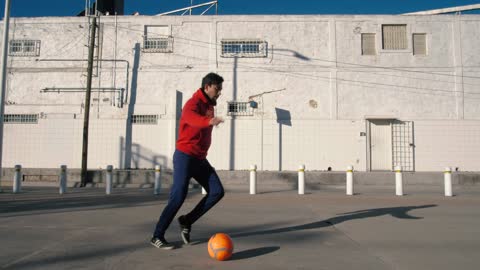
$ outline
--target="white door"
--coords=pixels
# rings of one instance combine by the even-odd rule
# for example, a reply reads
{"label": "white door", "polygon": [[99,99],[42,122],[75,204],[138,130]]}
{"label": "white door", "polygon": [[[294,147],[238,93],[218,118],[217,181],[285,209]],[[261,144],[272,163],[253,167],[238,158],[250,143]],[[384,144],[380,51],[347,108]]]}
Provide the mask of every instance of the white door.
{"label": "white door", "polygon": [[370,165],[371,170],[392,170],[392,139],[391,120],[372,120],[369,122],[370,130]]}

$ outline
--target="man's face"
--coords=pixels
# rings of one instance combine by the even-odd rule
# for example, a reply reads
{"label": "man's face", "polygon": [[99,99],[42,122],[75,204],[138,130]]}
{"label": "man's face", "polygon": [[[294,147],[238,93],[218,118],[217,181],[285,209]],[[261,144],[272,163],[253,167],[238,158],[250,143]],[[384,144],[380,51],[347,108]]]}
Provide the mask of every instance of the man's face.
{"label": "man's face", "polygon": [[210,99],[216,101],[221,94],[222,88],[222,83],[218,84],[214,84],[208,85],[208,83],[205,87],[205,92]]}

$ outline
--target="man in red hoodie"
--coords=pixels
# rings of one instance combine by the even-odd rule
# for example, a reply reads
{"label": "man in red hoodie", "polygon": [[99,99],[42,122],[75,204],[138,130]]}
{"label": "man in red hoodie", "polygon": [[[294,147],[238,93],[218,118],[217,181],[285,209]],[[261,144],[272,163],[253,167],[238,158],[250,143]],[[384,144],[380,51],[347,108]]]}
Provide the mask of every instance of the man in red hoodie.
{"label": "man in red hoodie", "polygon": [[211,142],[211,135],[213,127],[219,125],[224,119],[214,116],[214,107],[222,89],[223,78],[217,74],[213,73],[209,73],[203,78],[201,88],[197,90],[184,106],[182,112],[179,129],[179,137],[176,143],[176,148],[173,158],[173,182],[168,203],[162,213],[157,224],[152,238],[150,242],[154,247],[165,249],[174,249],[173,245],[166,241],[164,236],[165,232],[169,226],[186,198],[190,179],[193,178],[208,192],[191,212],[185,215],[180,216],[178,220],[181,230],[181,236],[185,244],[190,244],[190,237],[191,225],[196,221],[219,201],[224,195],[224,189],[217,174],[206,158]]}

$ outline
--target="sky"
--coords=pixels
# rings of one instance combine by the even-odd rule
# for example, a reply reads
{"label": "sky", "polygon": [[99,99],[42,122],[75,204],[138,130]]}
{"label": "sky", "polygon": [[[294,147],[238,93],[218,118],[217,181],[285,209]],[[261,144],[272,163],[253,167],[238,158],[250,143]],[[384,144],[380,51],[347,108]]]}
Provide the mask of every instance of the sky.
{"label": "sky", "polygon": [[[396,14],[449,7],[476,4],[480,4],[480,0],[336,0],[332,1],[322,0],[219,0],[218,13],[220,15],[259,14]],[[76,16],[81,10],[85,9],[86,0],[10,0],[11,6],[11,17],[68,16]],[[211,0],[125,0],[125,14],[128,15],[138,12],[142,15],[153,15],[189,6],[192,1],[194,5],[211,1]],[[1,19],[4,15],[5,0],[0,0]],[[196,14],[201,13],[204,9],[199,9],[193,12]],[[213,8],[207,13],[212,15]],[[472,13],[480,14],[479,10]]]}

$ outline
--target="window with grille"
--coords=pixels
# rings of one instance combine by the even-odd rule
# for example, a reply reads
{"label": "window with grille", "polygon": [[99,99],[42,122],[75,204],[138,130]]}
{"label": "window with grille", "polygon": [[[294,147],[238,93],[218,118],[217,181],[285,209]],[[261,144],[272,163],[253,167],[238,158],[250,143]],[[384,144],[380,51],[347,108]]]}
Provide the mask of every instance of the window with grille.
{"label": "window with grille", "polygon": [[412,35],[413,37],[413,54],[416,55],[425,55],[427,54],[426,41],[426,34],[425,34],[416,33]]}
{"label": "window with grille", "polygon": [[146,37],[144,39],[143,48],[143,52],[154,53],[172,53],[173,51],[173,37],[169,36],[167,37],[152,38]]}
{"label": "window with grille", "polygon": [[407,41],[407,29],[406,25],[382,25],[382,44],[384,50],[404,50],[408,48]]}
{"label": "window with grille", "polygon": [[41,41],[39,40],[10,40],[9,47],[9,55],[12,56],[39,56],[40,54],[40,45]]}
{"label": "window with grille", "polygon": [[221,56],[224,57],[267,57],[267,42],[260,40],[221,40]]}
{"label": "window with grille", "polygon": [[229,101],[227,106],[228,108],[227,113],[229,114],[227,115],[244,116],[248,116],[253,115],[253,109],[250,105],[250,102],[243,102]]}
{"label": "window with grille", "polygon": [[154,125],[158,123],[158,115],[132,115],[132,121],[131,119],[132,124],[143,124]]}
{"label": "window with grille", "polygon": [[376,55],[375,36],[375,34],[373,33],[362,33],[361,36],[362,55]]}
{"label": "window with grille", "polygon": [[38,122],[38,115],[36,114],[5,114],[4,117],[4,123],[7,124],[37,124]]}

